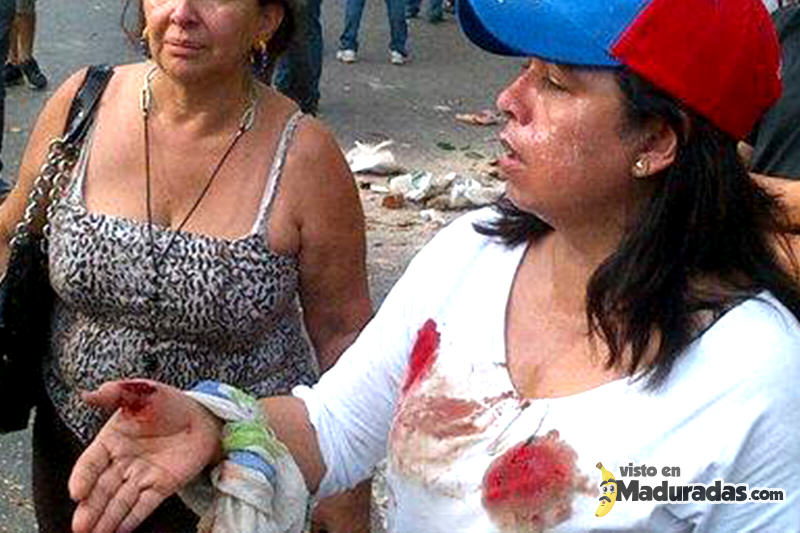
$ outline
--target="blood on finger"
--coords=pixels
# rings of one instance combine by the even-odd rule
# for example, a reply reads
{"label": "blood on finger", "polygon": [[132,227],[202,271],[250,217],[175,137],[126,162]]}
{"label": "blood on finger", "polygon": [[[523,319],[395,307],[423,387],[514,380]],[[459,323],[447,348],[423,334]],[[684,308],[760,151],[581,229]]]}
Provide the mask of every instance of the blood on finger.
{"label": "blood on finger", "polygon": [[158,390],[153,386],[149,384],[141,382],[130,382],[121,384],[122,392],[120,400],[120,406],[125,414],[133,416],[137,415],[150,404],[150,397]]}

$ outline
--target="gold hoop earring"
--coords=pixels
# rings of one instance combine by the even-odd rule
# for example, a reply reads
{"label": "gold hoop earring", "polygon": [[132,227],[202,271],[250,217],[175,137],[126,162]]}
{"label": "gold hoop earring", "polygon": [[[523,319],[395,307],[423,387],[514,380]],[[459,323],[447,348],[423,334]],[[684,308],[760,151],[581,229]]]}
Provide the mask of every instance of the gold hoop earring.
{"label": "gold hoop earring", "polygon": [[145,25],[141,33],[139,41],[140,50],[146,57],[150,57],[149,44],[149,28]]}
{"label": "gold hoop earring", "polygon": [[250,61],[254,64],[266,55],[268,44],[271,36],[268,35],[257,38],[251,48],[250,55]]}
{"label": "gold hoop earring", "polygon": [[637,159],[633,166],[632,173],[634,177],[640,178],[648,176],[650,172],[650,166],[649,162],[646,158],[642,157],[642,158]]}

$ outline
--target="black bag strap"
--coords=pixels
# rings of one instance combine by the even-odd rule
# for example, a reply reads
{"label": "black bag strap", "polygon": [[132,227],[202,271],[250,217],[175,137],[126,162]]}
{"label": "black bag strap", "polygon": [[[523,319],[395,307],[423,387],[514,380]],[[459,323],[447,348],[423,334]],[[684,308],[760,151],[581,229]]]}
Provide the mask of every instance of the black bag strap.
{"label": "black bag strap", "polygon": [[64,132],[65,143],[77,146],[82,143],[93,121],[96,108],[101,96],[113,74],[113,67],[106,65],[93,65],[88,67],[86,76],[81,86],[74,97],[68,115]]}

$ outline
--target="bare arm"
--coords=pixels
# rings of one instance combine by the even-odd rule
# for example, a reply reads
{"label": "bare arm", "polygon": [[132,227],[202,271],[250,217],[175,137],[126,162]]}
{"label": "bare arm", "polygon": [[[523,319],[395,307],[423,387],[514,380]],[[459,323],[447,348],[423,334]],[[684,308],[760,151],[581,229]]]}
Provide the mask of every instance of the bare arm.
{"label": "bare arm", "polygon": [[300,228],[300,294],[307,331],[316,350],[320,368],[324,371],[331,367],[345,348],[350,345],[372,314],[367,283],[365,259],[366,250],[364,217],[354,180],[338,146],[328,131],[314,119],[302,122],[286,164],[286,171],[301,178],[291,182],[291,198],[296,199],[292,207]]}
{"label": "bare arm", "polygon": [[[69,481],[70,497],[78,503],[72,526],[75,532],[109,533],[117,530],[132,531],[166,498],[188,483],[208,466],[221,460],[221,423],[208,411],[182,392],[169,386],[146,380],[133,380],[107,383],[86,397],[89,403],[116,412],[76,462]],[[263,399],[261,404],[277,436],[285,443],[299,467],[310,490],[314,490],[325,472],[315,434],[302,401],[289,397]]]}
{"label": "bare arm", "polygon": [[71,102],[87,71],[83,69],[74,74],[59,88],[45,105],[38,118],[29,139],[20,167],[20,172],[16,185],[0,208],[0,271],[5,271],[9,253],[9,243],[16,225],[22,218],[33,183],[45,159],[50,141],[62,135]]}

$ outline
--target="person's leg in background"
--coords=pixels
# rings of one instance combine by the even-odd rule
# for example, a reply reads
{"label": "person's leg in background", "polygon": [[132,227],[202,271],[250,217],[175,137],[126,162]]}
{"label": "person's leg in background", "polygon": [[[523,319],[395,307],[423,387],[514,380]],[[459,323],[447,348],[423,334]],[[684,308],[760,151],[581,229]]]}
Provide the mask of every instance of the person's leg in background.
{"label": "person's leg in background", "polygon": [[444,22],[443,7],[443,0],[428,0],[428,5],[427,18],[429,22],[434,23]]}
{"label": "person's leg in background", "polygon": [[320,96],[319,84],[322,68],[322,53],[323,47],[321,17],[321,0],[308,0],[303,10],[298,13],[299,25],[299,31],[286,53],[277,66],[274,82],[277,89],[297,102],[301,109],[307,113],[316,114]]}
{"label": "person's leg in background", "polygon": [[406,14],[407,0],[386,0],[386,4],[391,36],[390,45],[390,59],[393,64],[397,65],[401,65],[407,62],[408,56],[406,47],[407,37],[407,27]]}
{"label": "person's leg in background", "polygon": [[345,6],[344,29],[340,37],[339,48],[336,56],[340,61],[348,63],[356,61],[356,56],[358,48],[358,33],[365,3],[365,0],[347,0]]}
{"label": "person's leg in background", "polygon": [[[9,36],[15,12],[15,4],[14,0],[0,0],[0,57],[6,57],[8,52],[9,44]],[[1,75],[0,77],[0,157],[2,154],[2,143],[4,130],[5,92],[5,85]],[[0,202],[4,200],[10,190],[11,185],[9,181],[3,178],[2,172],[3,166],[1,158],[0,160]]]}
{"label": "person's leg in background", "polygon": [[33,51],[36,29],[36,19],[35,0],[16,0],[16,12],[10,46],[10,52],[5,56],[8,60],[4,72],[7,83],[17,83],[21,81],[23,76],[31,87],[38,90],[47,87],[47,80],[33,55]]}
{"label": "person's leg in background", "polygon": [[419,13],[421,5],[421,0],[407,0],[406,7],[406,18],[416,18]]}

